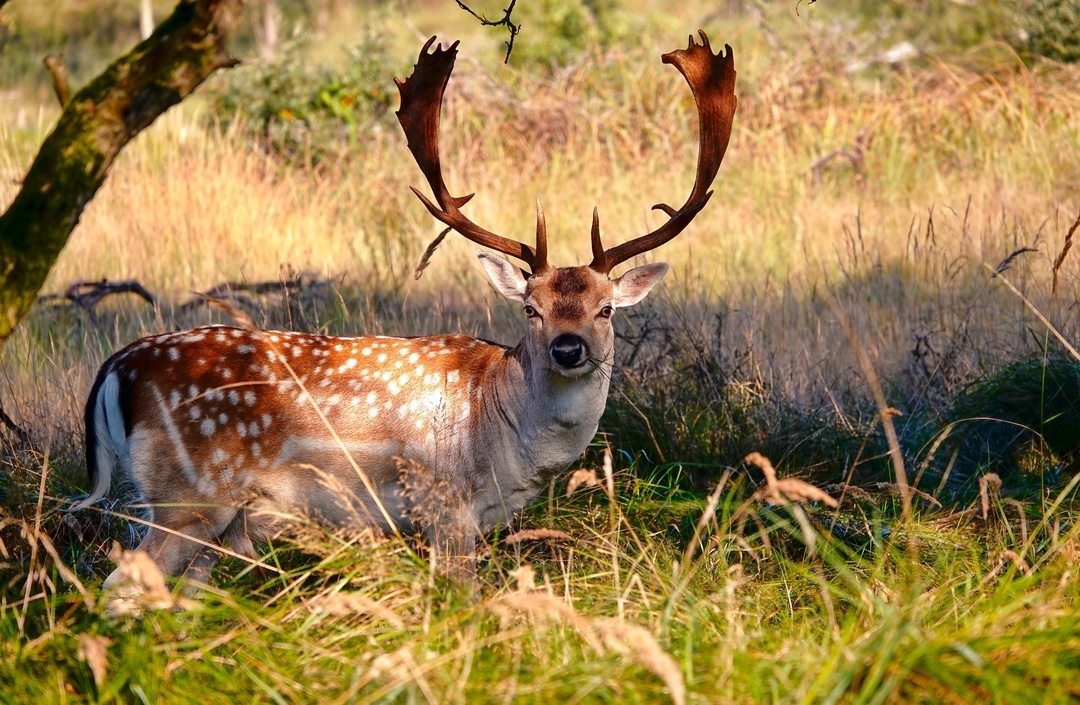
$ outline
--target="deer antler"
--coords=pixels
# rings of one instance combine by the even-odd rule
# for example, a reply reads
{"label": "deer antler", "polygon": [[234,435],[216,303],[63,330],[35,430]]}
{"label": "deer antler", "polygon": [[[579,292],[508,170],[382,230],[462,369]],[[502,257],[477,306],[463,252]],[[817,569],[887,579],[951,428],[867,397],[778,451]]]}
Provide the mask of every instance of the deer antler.
{"label": "deer antler", "polygon": [[703,44],[696,44],[691,34],[688,49],[671,52],[662,56],[663,63],[673,64],[687,80],[696,101],[699,120],[699,153],[695,183],[692,192],[683,206],[677,210],[666,204],[658,204],[652,207],[668,214],[671,218],[656,230],[605,251],[600,240],[598,215],[594,209],[592,232],[593,259],[590,268],[607,274],[618,264],[662,245],[678,235],[707,203],[712,194],[708,189],[713,181],[723,158],[729,141],[737,100],[734,94],[735,73],[731,46],[725,45],[726,53],[713,54],[705,31],[698,30]]}
{"label": "deer antler", "polygon": [[537,203],[536,248],[495,234],[472,222],[460,210],[475,194],[458,197],[450,195],[442,175],[438,144],[440,114],[443,95],[454,65],[458,42],[454,42],[447,50],[440,44],[429,54],[428,50],[437,39],[433,36],[422,48],[411,76],[402,81],[395,79],[401,98],[401,107],[396,114],[407,138],[408,146],[431,188],[438,204],[434,204],[416,188],[411,188],[434,217],[472,241],[525,262],[535,275],[547,268],[546,227],[542,207]]}

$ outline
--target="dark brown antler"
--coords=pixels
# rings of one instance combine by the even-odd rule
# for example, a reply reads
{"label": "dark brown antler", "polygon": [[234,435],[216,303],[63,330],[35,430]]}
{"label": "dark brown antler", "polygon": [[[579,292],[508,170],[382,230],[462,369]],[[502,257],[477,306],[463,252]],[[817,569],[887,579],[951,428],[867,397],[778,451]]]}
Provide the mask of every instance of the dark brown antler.
{"label": "dark brown antler", "polygon": [[598,218],[594,210],[592,236],[594,257],[590,267],[607,274],[618,264],[662,245],[678,235],[707,203],[712,194],[708,189],[713,182],[728,145],[737,101],[734,90],[736,76],[731,46],[725,45],[726,53],[713,55],[706,34],[699,29],[702,44],[698,45],[691,34],[688,48],[663,55],[662,62],[673,64],[685,77],[695,98],[699,119],[699,153],[695,184],[689,197],[679,211],[665,204],[657,204],[653,208],[662,210],[670,216],[669,220],[657,230],[604,251],[600,241]]}
{"label": "dark brown antler", "polygon": [[494,234],[471,221],[460,210],[475,194],[458,197],[450,195],[442,176],[438,144],[440,115],[443,95],[454,65],[458,42],[454,42],[447,50],[440,45],[429,53],[429,49],[436,40],[433,36],[423,47],[411,76],[402,81],[395,79],[401,98],[401,106],[397,115],[406,136],[409,148],[434,193],[438,205],[434,204],[417,189],[412,189],[434,217],[472,241],[525,262],[534,275],[547,268],[546,230],[542,208],[537,202],[537,244],[535,249],[525,244]]}

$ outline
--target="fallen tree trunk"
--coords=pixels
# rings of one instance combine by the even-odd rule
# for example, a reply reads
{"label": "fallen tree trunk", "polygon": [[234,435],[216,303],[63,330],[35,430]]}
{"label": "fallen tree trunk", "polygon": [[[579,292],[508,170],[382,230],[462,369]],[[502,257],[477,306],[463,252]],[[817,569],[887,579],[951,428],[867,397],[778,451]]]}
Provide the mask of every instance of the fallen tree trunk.
{"label": "fallen tree trunk", "polygon": [[172,106],[180,102],[216,70],[239,63],[227,53],[227,45],[239,22],[246,0],[181,0],[172,14],[147,38],[72,97],[52,132],[43,143],[12,204],[0,218],[0,345],[35,302],[38,292],[86,206],[100,188],[120,151],[141,131]]}

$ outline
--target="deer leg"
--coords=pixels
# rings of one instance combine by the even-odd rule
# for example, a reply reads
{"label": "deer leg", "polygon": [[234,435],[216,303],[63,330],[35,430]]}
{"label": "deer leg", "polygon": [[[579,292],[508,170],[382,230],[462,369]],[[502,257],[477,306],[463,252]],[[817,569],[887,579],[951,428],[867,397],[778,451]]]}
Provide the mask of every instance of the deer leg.
{"label": "deer leg", "polygon": [[436,568],[445,575],[458,582],[470,584],[476,581],[476,542],[477,528],[469,512],[462,511],[452,513],[448,512],[430,524],[426,532],[432,560],[436,561]]}
{"label": "deer leg", "polygon": [[[205,583],[218,559],[212,547],[205,545],[217,539],[230,523],[238,510],[225,507],[158,507],[154,513],[155,524],[160,528],[151,527],[137,549],[144,551],[165,576],[176,576],[186,572],[189,578]],[[130,575],[121,568],[116,568],[103,583],[103,590],[112,593],[105,613],[115,615],[141,611],[143,595],[147,592],[147,581]]]}

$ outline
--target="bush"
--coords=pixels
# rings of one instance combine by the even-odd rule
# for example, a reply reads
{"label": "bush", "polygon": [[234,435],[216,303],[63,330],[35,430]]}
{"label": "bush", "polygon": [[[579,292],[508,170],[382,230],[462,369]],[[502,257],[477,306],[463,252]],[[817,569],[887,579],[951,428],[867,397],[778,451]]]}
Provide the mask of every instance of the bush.
{"label": "bush", "polygon": [[1028,51],[1063,63],[1073,63],[1080,62],[1080,0],[1033,0],[1027,11],[1024,24],[1028,37]]}
{"label": "bush", "polygon": [[597,47],[603,49],[613,45],[628,34],[626,14],[619,10],[614,0],[538,0],[523,5],[520,23],[527,33],[520,36],[514,46],[511,62],[521,65],[537,65],[547,68],[567,65],[579,60],[591,49]]}
{"label": "bush", "polygon": [[393,124],[392,106],[396,103],[396,95],[389,77],[395,74],[384,40],[373,35],[346,50],[347,62],[339,69],[324,64],[312,65],[304,55],[304,40],[292,41],[274,60],[241,67],[228,72],[213,95],[215,114],[225,120],[239,119],[244,130],[260,150],[283,157],[288,161],[303,160],[316,163],[341,156]]}
{"label": "bush", "polygon": [[991,41],[1005,41],[1014,42],[1022,35],[1020,19],[1021,9],[1019,0],[989,0],[985,2],[961,3],[954,0],[860,0],[855,6],[857,12],[879,37],[888,41],[910,41],[922,52],[930,54],[948,54],[962,51]]}

